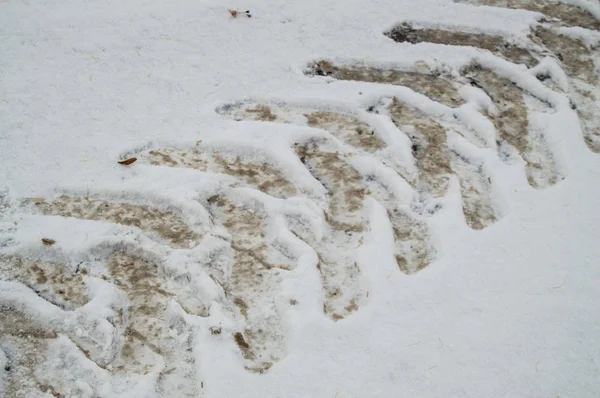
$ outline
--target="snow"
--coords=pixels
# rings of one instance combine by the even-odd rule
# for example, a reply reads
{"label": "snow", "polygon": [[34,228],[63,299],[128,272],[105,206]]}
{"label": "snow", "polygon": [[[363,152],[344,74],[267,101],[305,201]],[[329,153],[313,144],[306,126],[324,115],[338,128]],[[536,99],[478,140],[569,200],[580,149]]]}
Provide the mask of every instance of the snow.
{"label": "snow", "polygon": [[[90,276],[83,277],[91,301],[71,312],[42,299],[22,283],[8,281],[0,268],[0,308],[15,307],[43,325],[60,329],[59,337],[48,342],[47,361],[39,363],[34,373],[44,383],[64,386],[67,397],[157,397],[171,395],[157,386],[163,362],[143,376],[115,376],[86,357],[80,347],[108,363],[120,326],[107,321],[128,298],[99,275],[108,275],[106,261],[114,247],[136,248],[161,261],[161,271],[173,278],[173,289],[180,289],[166,313],[191,325],[199,397],[589,397],[600,396],[600,266],[600,156],[586,148],[576,113],[570,108],[567,93],[552,90],[534,77],[546,71],[563,90],[569,87],[568,77],[551,57],[530,70],[474,48],[395,43],[382,33],[405,20],[418,26],[452,28],[495,34],[523,42],[540,13],[454,3],[448,0],[301,1],[258,0],[251,2],[134,0],[130,1],[0,0],[0,253],[63,263],[72,271],[81,262],[90,263]],[[410,102],[447,121],[470,127],[480,138],[449,135],[449,145],[465,152],[489,174],[498,221],[482,230],[469,229],[462,211],[460,184],[453,176],[446,195],[424,205],[442,204],[435,214],[418,216],[429,228],[436,261],[412,276],[399,272],[394,255],[394,237],[385,207],[368,194],[362,212],[367,228],[358,250],[332,254],[354,258],[361,272],[360,308],[337,322],[323,313],[323,294],[316,250],[288,229],[288,216],[306,220],[317,241],[328,233],[323,214],[325,187],[299,162],[292,144],[329,135],[324,129],[261,121],[233,121],[215,112],[218,107],[240,101],[268,102],[351,113],[378,130],[388,146],[381,154],[352,156],[347,160],[361,175],[374,174],[409,208],[414,206],[410,184],[376,158],[394,159],[414,175],[409,142],[385,115],[370,114],[363,110],[391,97]],[[531,128],[543,133],[563,180],[541,190],[529,186],[522,159],[503,162],[497,154],[493,124],[478,111],[494,108],[490,98],[472,86],[462,86],[460,93],[467,103],[453,110],[405,87],[305,76],[306,64],[322,59],[343,63],[412,70],[419,61],[434,69],[455,71],[475,59],[546,103],[529,112]],[[272,292],[274,306],[263,310],[280,312],[284,354],[266,373],[252,373],[231,335],[245,327],[239,315],[223,304],[223,292],[207,265],[224,247],[228,232],[215,230],[206,201],[225,192],[243,209],[263,215],[264,241],[284,247],[297,262],[280,276]],[[53,199],[64,193],[96,196],[185,214],[185,222],[204,236],[188,248],[167,247],[134,227],[107,222],[41,215],[20,202],[26,198]],[[116,162],[160,147],[190,148],[197,147],[272,164],[298,189],[298,196],[276,198],[243,185],[226,173],[150,165],[141,160],[126,168]],[[598,33],[579,28],[560,29],[597,44]],[[182,308],[197,302],[210,307],[209,316],[195,316]],[[569,0],[600,16],[600,6],[584,0]],[[252,18],[230,16],[228,8],[251,11]],[[9,362],[5,348],[0,344],[0,370]],[[337,139],[328,143],[344,154],[348,146]],[[39,245],[44,237],[59,237],[52,247]],[[7,376],[0,371],[0,396]],[[104,351],[94,352],[99,341]]]}

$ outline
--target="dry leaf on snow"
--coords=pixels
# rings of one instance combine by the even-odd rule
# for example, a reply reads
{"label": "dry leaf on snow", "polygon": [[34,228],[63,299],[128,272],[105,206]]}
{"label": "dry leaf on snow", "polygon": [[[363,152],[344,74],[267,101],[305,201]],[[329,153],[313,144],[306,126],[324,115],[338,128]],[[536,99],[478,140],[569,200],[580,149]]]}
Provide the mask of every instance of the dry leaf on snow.
{"label": "dry leaf on snow", "polygon": [[134,157],[132,158],[131,158],[121,161],[118,162],[119,164],[127,166],[133,163],[138,159]]}

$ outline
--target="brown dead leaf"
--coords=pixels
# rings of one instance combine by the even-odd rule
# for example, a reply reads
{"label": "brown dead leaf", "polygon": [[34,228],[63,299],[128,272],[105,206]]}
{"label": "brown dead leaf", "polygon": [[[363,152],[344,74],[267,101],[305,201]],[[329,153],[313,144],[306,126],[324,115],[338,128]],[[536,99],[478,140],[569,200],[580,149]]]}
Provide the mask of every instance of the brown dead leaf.
{"label": "brown dead leaf", "polygon": [[119,164],[127,166],[132,164],[133,163],[138,159],[134,157],[132,158],[131,158],[121,161],[118,162]]}
{"label": "brown dead leaf", "polygon": [[233,18],[236,18],[239,14],[244,15],[245,15],[249,18],[253,17],[252,16],[249,10],[243,11],[244,12],[236,10],[228,9],[229,12]]}
{"label": "brown dead leaf", "polygon": [[52,239],[46,238],[42,238],[41,240],[44,245],[50,246],[56,243],[56,241]]}

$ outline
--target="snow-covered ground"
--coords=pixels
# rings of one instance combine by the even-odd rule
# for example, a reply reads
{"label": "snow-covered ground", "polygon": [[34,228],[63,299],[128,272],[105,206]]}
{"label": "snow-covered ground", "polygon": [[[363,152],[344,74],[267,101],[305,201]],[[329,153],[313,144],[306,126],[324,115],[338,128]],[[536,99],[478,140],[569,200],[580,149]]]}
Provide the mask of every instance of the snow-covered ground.
{"label": "snow-covered ground", "polygon": [[[600,6],[595,0],[543,1],[491,0],[261,1],[230,3],[219,1],[45,1],[0,0],[0,397],[600,397],[600,118]],[[128,166],[117,163],[133,157],[138,160]]]}

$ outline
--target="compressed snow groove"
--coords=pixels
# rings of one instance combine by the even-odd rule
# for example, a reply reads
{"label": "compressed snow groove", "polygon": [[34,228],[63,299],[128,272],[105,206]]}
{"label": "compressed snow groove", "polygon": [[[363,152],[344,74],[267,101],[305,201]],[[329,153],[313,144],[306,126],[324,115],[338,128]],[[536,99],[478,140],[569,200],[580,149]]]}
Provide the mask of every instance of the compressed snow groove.
{"label": "compressed snow groove", "polygon": [[240,102],[219,108],[218,112],[235,120],[252,120],[285,123],[290,123],[325,129],[340,140],[360,150],[373,153],[385,148],[386,144],[374,129],[354,115],[327,110],[319,110],[292,106],[281,103],[264,104],[252,102]]}
{"label": "compressed snow groove", "polygon": [[407,133],[412,143],[412,149],[419,172],[419,179],[417,185],[420,191],[433,196],[443,196],[446,192],[450,175],[455,174],[460,180],[463,211],[467,225],[474,229],[482,229],[494,223],[498,218],[491,192],[491,180],[485,173],[482,167],[474,164],[466,157],[461,155],[457,149],[451,149],[447,142],[447,128],[434,119],[418,109],[393,97],[389,105],[375,108],[376,112],[389,115],[394,123],[403,131]]}
{"label": "compressed snow groove", "polygon": [[142,205],[85,197],[63,195],[52,201],[38,200],[33,202],[44,214],[75,218],[111,222],[136,227],[175,247],[187,247],[201,240],[201,235],[192,230],[183,220],[180,215],[171,212]]}
{"label": "compressed snow groove", "polygon": [[539,61],[531,49],[523,48],[513,43],[510,43],[505,37],[476,32],[465,32],[454,30],[450,30],[435,28],[416,28],[410,24],[405,22],[384,33],[388,37],[397,42],[414,44],[421,43],[433,43],[447,45],[467,46],[479,48],[487,50],[504,58],[514,63],[527,65],[529,67],[535,66]]}
{"label": "compressed snow groove", "polygon": [[237,154],[226,153],[222,151],[210,151],[197,145],[191,149],[165,148],[159,148],[149,151],[141,160],[152,165],[189,168],[201,171],[208,171],[230,175],[243,181],[247,184],[273,196],[284,198],[296,195],[297,191],[293,185],[282,173],[277,167],[264,160],[249,159]]}
{"label": "compressed snow groove", "polygon": [[545,146],[541,148],[531,142],[529,129],[528,112],[525,105],[522,91],[508,79],[498,75],[489,69],[477,64],[473,64],[462,70],[462,74],[468,78],[472,84],[480,88],[492,98],[497,111],[488,115],[499,133],[500,139],[517,150],[526,162],[526,173],[530,186],[537,188],[549,187],[559,181],[560,175],[552,156]]}
{"label": "compressed snow groove", "polygon": [[[293,260],[282,256],[274,260],[273,249],[265,238],[264,225],[264,215],[249,207],[237,205],[227,197],[216,195],[208,199],[211,215],[226,228],[230,236],[230,246],[234,254],[234,262],[231,268],[229,277],[224,278],[221,284],[246,322],[245,330],[234,333],[235,340],[247,363],[246,368],[251,371],[261,373],[267,370],[277,361],[283,357],[285,344],[282,322],[275,300],[281,270],[287,270],[293,267]],[[269,316],[265,317],[266,312]]]}
{"label": "compressed snow groove", "polygon": [[[49,340],[56,339],[61,332],[69,334],[70,331],[60,325],[49,325],[39,322],[16,305],[11,303],[1,302],[0,307],[0,349],[7,355],[9,373],[4,387],[6,396],[34,396],[36,390],[44,392],[57,393],[56,387],[38,380],[35,375],[36,368],[44,359],[44,354]],[[17,256],[1,256],[0,261],[0,274],[2,280],[19,282],[28,287],[43,299],[61,308],[71,310],[81,306],[89,301],[81,275],[71,275],[59,264],[46,263],[37,261],[29,261]]]}
{"label": "compressed snow groove", "polygon": [[350,252],[364,231],[366,222],[362,216],[364,198],[367,192],[360,176],[338,153],[325,149],[327,142],[313,142],[295,143],[295,149],[302,162],[319,181],[327,188],[329,195],[329,206],[324,213],[329,229],[324,242],[313,245],[319,256],[318,268],[321,273],[324,293],[324,312],[336,320],[341,319],[357,309],[362,297],[360,285],[360,270],[356,262],[349,258],[340,258],[337,247],[344,248]]}
{"label": "compressed snow groove", "polygon": [[458,93],[458,85],[454,84],[447,76],[443,76],[439,72],[425,73],[409,70],[387,69],[377,68],[360,65],[337,65],[329,60],[320,60],[309,65],[305,74],[317,76],[328,76],[340,80],[367,82],[405,86],[436,101],[449,106],[458,106],[464,102]]}
{"label": "compressed snow groove", "polygon": [[[175,390],[179,396],[190,397],[198,396],[198,385],[195,375],[194,357],[191,352],[194,337],[191,328],[181,316],[170,314],[169,307],[173,299],[177,301],[179,294],[178,289],[162,276],[158,265],[142,256],[130,253],[116,252],[109,258],[108,269],[113,283],[128,295],[129,304],[115,320],[115,324],[124,329],[123,335],[124,339],[119,354],[111,365],[114,372],[145,374],[152,371],[156,364],[163,361],[164,365],[158,376],[157,386],[158,390],[165,393]],[[181,301],[180,303],[186,312],[195,315],[203,315],[204,309],[200,306],[187,305]]]}
{"label": "compressed snow groove", "polygon": [[56,332],[42,327],[17,310],[3,305],[0,309],[2,316],[0,323],[0,347],[8,360],[8,365],[4,367],[10,371],[4,382],[4,393],[8,396],[18,397],[35,396],[36,392],[55,392],[55,388],[51,385],[42,384],[36,378],[34,374],[36,368],[43,359],[43,355],[47,347],[47,340],[57,338]]}

